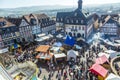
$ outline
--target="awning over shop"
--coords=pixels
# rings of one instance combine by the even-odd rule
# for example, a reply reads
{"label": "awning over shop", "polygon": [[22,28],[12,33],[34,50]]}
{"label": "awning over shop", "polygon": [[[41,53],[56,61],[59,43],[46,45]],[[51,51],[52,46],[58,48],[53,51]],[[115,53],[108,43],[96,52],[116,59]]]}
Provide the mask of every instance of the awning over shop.
{"label": "awning over shop", "polygon": [[4,49],[0,49],[0,54],[8,52],[8,48],[2,48]]}
{"label": "awning over shop", "polygon": [[54,54],[54,56],[57,60],[57,58],[63,58],[67,56],[63,53],[58,53],[60,54]]}
{"label": "awning over shop", "polygon": [[120,80],[120,77],[112,73],[110,73],[105,80]]}
{"label": "awning over shop", "polygon": [[103,63],[108,62],[109,64],[109,62],[106,56],[104,55],[96,59],[96,64],[105,64]]}
{"label": "awning over shop", "polygon": [[90,67],[90,71],[105,78],[108,72],[109,71],[105,69],[105,68],[98,64],[93,64],[91,68]]}
{"label": "awning over shop", "polygon": [[42,46],[38,46],[35,50],[35,51],[40,52],[47,53],[50,48],[50,46],[48,45],[40,45]]}

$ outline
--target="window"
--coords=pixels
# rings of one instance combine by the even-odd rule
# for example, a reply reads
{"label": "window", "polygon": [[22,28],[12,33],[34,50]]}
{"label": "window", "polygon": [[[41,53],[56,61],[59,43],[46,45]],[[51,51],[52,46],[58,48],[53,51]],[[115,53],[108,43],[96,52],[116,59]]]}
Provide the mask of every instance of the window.
{"label": "window", "polygon": [[76,20],[76,23],[78,23],[78,20]]}
{"label": "window", "polygon": [[79,30],[81,30],[81,27],[79,27]]}
{"label": "window", "polygon": [[75,13],[74,16],[77,16],[77,13]]}
{"label": "window", "polygon": [[71,20],[71,23],[73,23],[73,20]]}
{"label": "window", "polygon": [[84,27],[82,27],[82,30],[84,30]]}
{"label": "window", "polygon": [[62,17],[61,20],[62,21],[63,21]]}
{"label": "window", "polygon": [[69,23],[69,19],[68,18],[67,23]]}
{"label": "window", "polygon": [[83,20],[81,20],[82,25],[83,24]]}
{"label": "window", "polygon": [[57,18],[57,21],[59,21],[59,18]]}

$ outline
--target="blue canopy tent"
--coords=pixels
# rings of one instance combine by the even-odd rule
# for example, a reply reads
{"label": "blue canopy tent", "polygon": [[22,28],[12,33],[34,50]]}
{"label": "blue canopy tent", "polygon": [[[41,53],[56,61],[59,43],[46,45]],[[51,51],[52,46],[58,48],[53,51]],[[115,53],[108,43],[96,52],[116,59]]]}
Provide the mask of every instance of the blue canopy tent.
{"label": "blue canopy tent", "polygon": [[67,36],[64,43],[67,45],[72,46],[74,46],[75,42],[74,38],[69,36]]}

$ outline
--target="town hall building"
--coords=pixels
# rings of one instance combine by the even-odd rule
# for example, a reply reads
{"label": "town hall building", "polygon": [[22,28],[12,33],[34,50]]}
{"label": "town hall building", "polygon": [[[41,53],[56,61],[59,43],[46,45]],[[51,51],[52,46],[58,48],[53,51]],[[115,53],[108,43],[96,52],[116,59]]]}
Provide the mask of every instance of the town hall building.
{"label": "town hall building", "polygon": [[86,40],[87,40],[89,36],[90,36],[93,31],[93,29],[94,17],[93,19],[94,14],[90,14],[90,13],[83,10],[82,7],[82,0],[79,0],[78,3],[78,8],[75,10],[71,12],[59,12],[57,13],[56,22],[56,26],[60,26],[64,27],[64,28],[66,35],[69,35],[76,38],[82,38]]}

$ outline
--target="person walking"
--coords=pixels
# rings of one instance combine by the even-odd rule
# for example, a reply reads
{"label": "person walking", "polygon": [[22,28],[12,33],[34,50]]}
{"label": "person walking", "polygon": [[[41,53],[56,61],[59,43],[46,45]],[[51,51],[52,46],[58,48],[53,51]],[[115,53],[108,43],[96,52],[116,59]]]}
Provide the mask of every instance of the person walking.
{"label": "person walking", "polygon": [[61,74],[58,70],[58,80],[61,80]]}
{"label": "person walking", "polygon": [[40,66],[39,71],[38,77],[39,75],[39,78],[42,72],[42,68]]}

